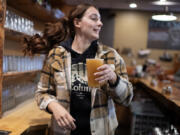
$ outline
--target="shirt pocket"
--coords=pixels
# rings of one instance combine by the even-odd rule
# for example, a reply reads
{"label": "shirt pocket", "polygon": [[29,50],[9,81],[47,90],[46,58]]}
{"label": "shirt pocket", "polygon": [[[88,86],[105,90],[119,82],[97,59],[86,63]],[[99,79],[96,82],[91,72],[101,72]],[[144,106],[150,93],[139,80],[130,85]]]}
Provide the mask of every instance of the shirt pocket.
{"label": "shirt pocket", "polygon": [[58,84],[64,84],[65,82],[65,73],[61,71],[62,72],[56,72],[54,73],[55,83]]}
{"label": "shirt pocket", "polygon": [[56,87],[56,97],[58,101],[59,101],[62,106],[68,110],[70,101],[70,97],[69,96],[70,94],[68,90],[67,91],[67,86],[65,72],[55,72],[54,75]]}
{"label": "shirt pocket", "polygon": [[65,74],[64,72],[55,72],[54,75],[56,87],[56,90],[65,90],[66,81]]}

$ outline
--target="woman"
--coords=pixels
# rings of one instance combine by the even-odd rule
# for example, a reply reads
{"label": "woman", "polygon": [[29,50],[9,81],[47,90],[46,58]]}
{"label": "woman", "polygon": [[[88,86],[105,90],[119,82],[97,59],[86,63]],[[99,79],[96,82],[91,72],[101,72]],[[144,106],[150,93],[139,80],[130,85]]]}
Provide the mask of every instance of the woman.
{"label": "woman", "polygon": [[[79,5],[74,9],[73,9],[68,18],[62,18],[58,23],[52,24],[47,24],[44,33],[43,37],[36,35],[30,39],[25,39],[25,43],[26,47],[24,51],[31,54],[40,53],[48,53],[41,75],[35,95],[36,100],[40,108],[52,114],[52,133],[56,135],[113,135],[115,130],[118,125],[115,112],[113,101],[120,104],[128,105],[132,98],[132,86],[127,77],[125,64],[123,60],[114,49],[104,46],[97,42],[102,25],[101,18],[98,9],[91,5],[83,4],[85,5]],[[103,84],[100,89],[88,87],[86,69],[86,58],[99,58],[104,59],[105,64],[98,68],[98,72],[94,74],[98,83]]]}

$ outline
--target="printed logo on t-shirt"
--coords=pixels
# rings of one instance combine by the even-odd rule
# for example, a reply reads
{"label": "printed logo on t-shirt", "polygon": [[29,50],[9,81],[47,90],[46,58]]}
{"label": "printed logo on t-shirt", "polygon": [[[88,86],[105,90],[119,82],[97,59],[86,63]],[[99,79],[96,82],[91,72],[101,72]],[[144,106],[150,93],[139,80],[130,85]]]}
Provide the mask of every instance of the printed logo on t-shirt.
{"label": "printed logo on t-shirt", "polygon": [[88,86],[87,78],[86,69],[86,65],[82,63],[77,63],[79,64],[73,64],[72,67],[72,73],[71,71],[72,75],[71,79],[72,83],[72,92],[81,99],[83,99],[85,95],[89,94],[91,90],[90,89]]}

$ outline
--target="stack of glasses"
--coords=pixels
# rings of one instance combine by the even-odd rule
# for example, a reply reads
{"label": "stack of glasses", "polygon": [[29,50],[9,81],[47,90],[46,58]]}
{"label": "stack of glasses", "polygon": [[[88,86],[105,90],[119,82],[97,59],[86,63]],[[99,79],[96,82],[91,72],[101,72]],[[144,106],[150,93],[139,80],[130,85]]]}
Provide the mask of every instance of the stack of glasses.
{"label": "stack of glasses", "polygon": [[35,35],[33,34],[37,33],[41,35],[43,34],[39,31],[34,29],[34,23],[30,20],[26,18],[20,16],[11,11],[7,10],[6,9],[6,13],[5,28],[6,28],[16,31],[27,34],[28,35]]}
{"label": "stack of glasses", "polygon": [[37,70],[41,70],[43,65],[44,57],[45,56],[34,56],[33,58],[26,56],[14,56],[7,55],[3,56],[3,72],[14,72],[12,71],[21,72],[30,71]]}

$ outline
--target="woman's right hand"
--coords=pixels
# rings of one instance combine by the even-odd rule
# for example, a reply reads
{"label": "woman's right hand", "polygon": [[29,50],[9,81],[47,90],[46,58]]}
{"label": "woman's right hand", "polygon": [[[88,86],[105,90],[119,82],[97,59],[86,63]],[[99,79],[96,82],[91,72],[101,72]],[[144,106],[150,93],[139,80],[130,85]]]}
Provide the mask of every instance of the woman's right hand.
{"label": "woman's right hand", "polygon": [[54,102],[50,102],[48,105],[49,112],[50,110],[53,114],[57,122],[60,127],[66,130],[66,129],[69,130],[73,130],[77,127],[76,126],[74,122],[75,120],[64,107],[59,104],[60,103]]}

